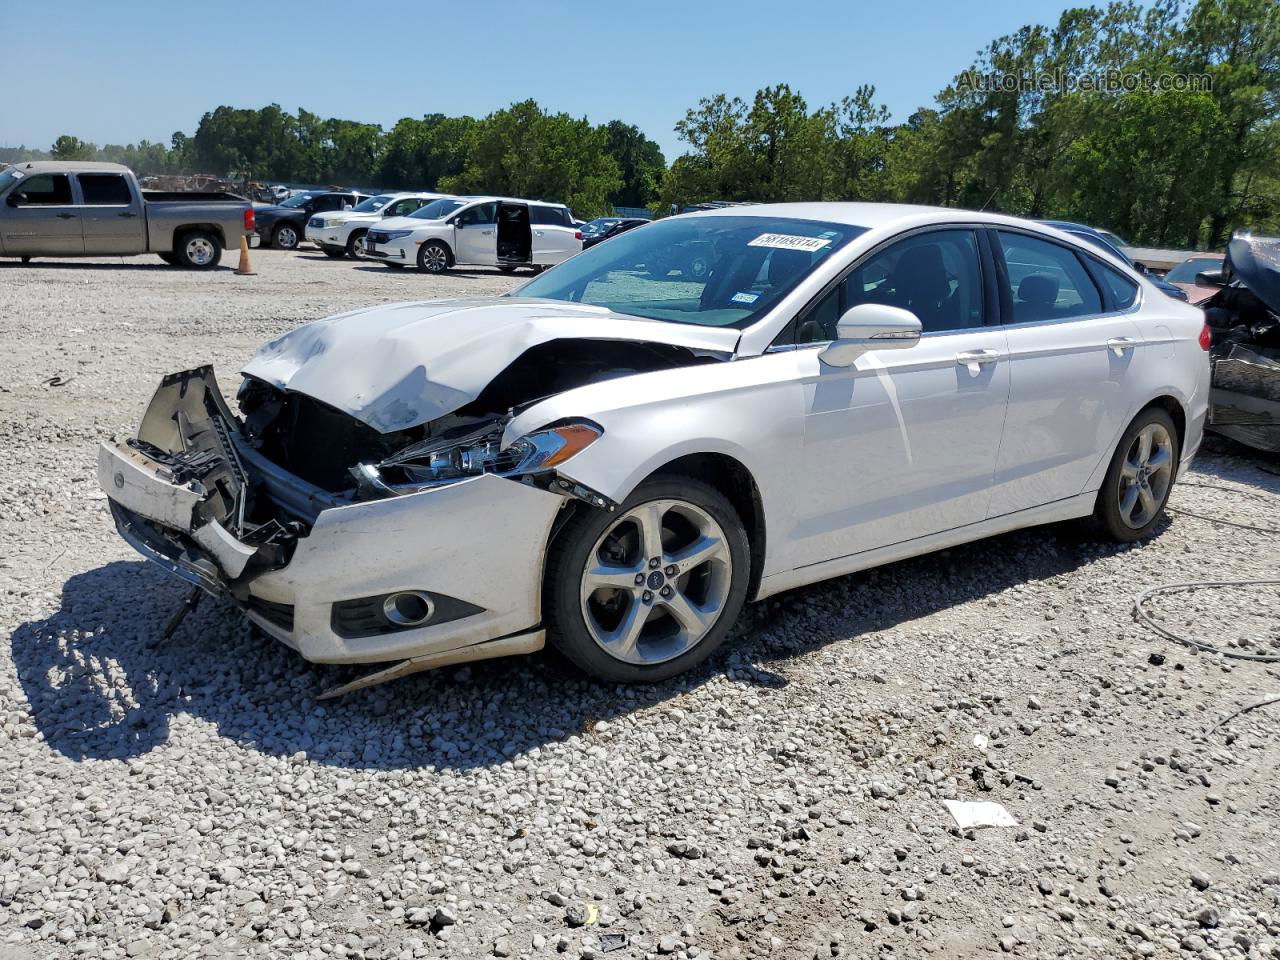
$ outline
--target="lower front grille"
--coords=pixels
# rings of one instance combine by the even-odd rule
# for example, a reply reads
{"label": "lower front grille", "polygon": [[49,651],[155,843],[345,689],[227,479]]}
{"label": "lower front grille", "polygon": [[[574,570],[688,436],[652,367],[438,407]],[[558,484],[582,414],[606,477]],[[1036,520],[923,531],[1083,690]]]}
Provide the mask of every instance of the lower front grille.
{"label": "lower front grille", "polygon": [[276,627],[287,632],[292,632],[294,621],[294,609],[292,605],[268,601],[252,596],[248,599],[247,606],[250,611]]}

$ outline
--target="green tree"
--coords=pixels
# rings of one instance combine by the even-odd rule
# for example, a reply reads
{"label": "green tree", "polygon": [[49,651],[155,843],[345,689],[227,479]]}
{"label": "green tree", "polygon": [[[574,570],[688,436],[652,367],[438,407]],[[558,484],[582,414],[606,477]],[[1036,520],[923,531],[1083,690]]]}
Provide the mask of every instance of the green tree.
{"label": "green tree", "polygon": [[67,161],[82,161],[91,160],[97,152],[96,146],[69,135],[62,135],[57,138],[51,148],[51,155],[53,159]]}
{"label": "green tree", "polygon": [[606,150],[618,166],[621,178],[621,186],[607,197],[613,206],[630,207],[647,207],[656,199],[659,186],[666,169],[666,162],[657,143],[649,139],[634,125],[615,120],[605,125]]}

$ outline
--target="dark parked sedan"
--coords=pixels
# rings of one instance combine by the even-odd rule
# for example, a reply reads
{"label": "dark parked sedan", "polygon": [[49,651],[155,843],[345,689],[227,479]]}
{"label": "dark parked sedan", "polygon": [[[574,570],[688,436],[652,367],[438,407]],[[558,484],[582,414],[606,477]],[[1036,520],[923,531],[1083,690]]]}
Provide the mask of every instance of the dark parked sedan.
{"label": "dark parked sedan", "polygon": [[580,229],[582,236],[582,246],[584,250],[614,236],[650,222],[641,218],[598,218],[583,225]]}
{"label": "dark parked sedan", "polygon": [[317,191],[298,194],[278,205],[259,206],[255,208],[256,230],[263,244],[286,250],[295,249],[304,238],[306,221],[314,214],[352,207],[366,199],[368,195],[352,192]]}

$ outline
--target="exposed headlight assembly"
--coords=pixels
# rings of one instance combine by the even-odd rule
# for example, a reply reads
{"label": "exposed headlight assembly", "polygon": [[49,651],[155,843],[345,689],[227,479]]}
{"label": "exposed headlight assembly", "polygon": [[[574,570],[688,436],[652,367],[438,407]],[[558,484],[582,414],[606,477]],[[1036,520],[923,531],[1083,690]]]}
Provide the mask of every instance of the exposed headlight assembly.
{"label": "exposed headlight assembly", "polygon": [[554,470],[602,436],[604,430],[592,422],[579,420],[555,425],[523,436],[506,447],[501,447],[502,425],[491,425],[460,438],[424,441],[407,447],[378,464],[361,464],[352,471],[362,487],[384,493],[401,494],[485,474],[514,478],[532,476]]}

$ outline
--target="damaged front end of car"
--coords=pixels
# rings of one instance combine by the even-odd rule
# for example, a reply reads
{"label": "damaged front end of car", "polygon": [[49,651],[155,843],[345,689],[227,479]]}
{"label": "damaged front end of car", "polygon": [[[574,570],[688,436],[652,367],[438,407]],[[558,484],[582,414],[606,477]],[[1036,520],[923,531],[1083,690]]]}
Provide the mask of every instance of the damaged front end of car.
{"label": "damaged front end of car", "polygon": [[373,361],[358,365],[354,349],[311,390],[292,389],[272,364],[292,363],[295,372],[317,357],[333,364],[322,345],[299,338],[287,352],[272,343],[247,366],[233,413],[208,366],[164,377],[134,439],[100,446],[98,474],[120,533],[139,553],[208,593],[232,598],[261,629],[317,663],[397,663],[356,686],[446,664],[541,649],[541,583],[545,551],[554,531],[578,509],[613,510],[615,502],[561,472],[560,466],[602,438],[604,428],[589,419],[558,419],[516,437],[504,436],[513,419],[547,397],[606,379],[716,361],[728,354],[650,341],[552,339],[528,344],[540,331],[513,324],[520,333],[498,373],[483,377],[465,365],[436,364],[440,380],[423,377],[421,365],[389,376]]}

